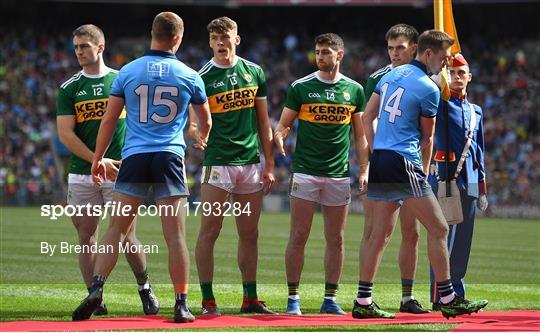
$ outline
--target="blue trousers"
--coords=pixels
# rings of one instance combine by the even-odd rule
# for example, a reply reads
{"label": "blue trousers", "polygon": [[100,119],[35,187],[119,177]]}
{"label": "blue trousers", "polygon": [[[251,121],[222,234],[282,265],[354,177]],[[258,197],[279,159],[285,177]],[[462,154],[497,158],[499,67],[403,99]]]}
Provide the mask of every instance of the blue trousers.
{"label": "blue trousers", "polygon": [[[448,242],[448,246],[450,269],[451,282],[457,295],[465,298],[465,285],[464,278],[466,274],[471,248],[472,241],[477,198],[468,196],[466,190],[461,190],[461,201],[463,212],[464,221],[459,224],[451,225],[449,229]],[[430,266],[431,294],[431,303],[439,303],[439,297],[434,279],[433,271]]]}

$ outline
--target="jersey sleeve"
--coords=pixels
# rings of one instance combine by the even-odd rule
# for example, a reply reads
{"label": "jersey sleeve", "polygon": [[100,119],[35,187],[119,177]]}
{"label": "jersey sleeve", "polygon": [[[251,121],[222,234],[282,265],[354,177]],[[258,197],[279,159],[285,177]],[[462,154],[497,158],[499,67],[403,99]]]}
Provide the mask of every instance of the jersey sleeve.
{"label": "jersey sleeve", "polygon": [[297,112],[299,112],[300,111],[301,103],[299,99],[297,94],[297,90],[292,86],[290,86],[288,90],[286,99],[285,103],[285,107],[286,107]]}
{"label": "jersey sleeve", "polygon": [[57,101],[57,108],[56,112],[57,116],[60,115],[71,115],[75,116],[75,111],[73,102],[72,98],[66,90],[62,88],[60,88],[58,92]]}
{"label": "jersey sleeve", "polygon": [[436,116],[439,104],[440,98],[440,91],[437,89],[429,93],[425,96],[420,98],[420,105],[421,109],[420,112],[422,117],[432,118]]}
{"label": "jersey sleeve", "polygon": [[366,107],[367,101],[367,99],[363,88],[360,84],[358,87],[358,101],[357,106],[353,114],[355,113],[364,112]]}
{"label": "jersey sleeve", "polygon": [[120,97],[121,98],[125,98],[124,90],[125,72],[124,70],[120,70],[118,74],[112,84],[110,94],[112,96]]}
{"label": "jersey sleeve", "polygon": [[367,102],[370,98],[375,89],[377,84],[380,80],[380,78],[377,79],[370,76],[367,81],[366,83],[365,94],[365,99]]}
{"label": "jersey sleeve", "polygon": [[195,77],[193,90],[193,94],[191,98],[190,103],[198,105],[204,104],[207,100],[208,99],[205,90],[205,85],[200,75],[195,73]]}
{"label": "jersey sleeve", "polygon": [[259,98],[267,97],[268,91],[265,75],[263,70],[261,69],[263,68],[259,68],[257,71],[259,86],[256,97]]}

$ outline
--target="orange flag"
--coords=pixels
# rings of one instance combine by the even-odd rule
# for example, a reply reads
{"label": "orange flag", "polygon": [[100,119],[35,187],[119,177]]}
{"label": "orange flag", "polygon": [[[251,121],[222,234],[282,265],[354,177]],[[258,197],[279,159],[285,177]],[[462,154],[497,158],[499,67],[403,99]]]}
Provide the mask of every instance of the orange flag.
{"label": "orange flag", "polygon": [[[454,21],[452,9],[452,0],[434,0],[434,26],[436,30],[444,31],[454,38],[455,42],[451,48],[452,55],[462,52],[460,46]],[[448,83],[448,76],[446,68],[443,68],[441,75],[441,98],[448,101],[450,97],[450,91]]]}

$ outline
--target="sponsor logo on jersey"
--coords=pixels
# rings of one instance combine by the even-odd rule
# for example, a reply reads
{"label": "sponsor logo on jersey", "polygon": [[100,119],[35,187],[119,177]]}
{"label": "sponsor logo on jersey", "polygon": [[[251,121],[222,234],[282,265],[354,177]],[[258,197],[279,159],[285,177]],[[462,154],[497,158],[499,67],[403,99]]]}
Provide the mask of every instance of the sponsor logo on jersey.
{"label": "sponsor logo on jersey", "polygon": [[87,95],[86,91],[83,90],[76,93],[77,98],[78,97],[82,96]]}
{"label": "sponsor logo on jersey", "polygon": [[249,108],[255,106],[255,97],[259,87],[248,87],[239,89],[216,94],[209,97],[209,101],[210,107],[212,113],[221,113]]}
{"label": "sponsor logo on jersey", "polygon": [[307,121],[315,123],[334,124],[349,124],[352,114],[355,110],[357,106],[341,104],[335,104],[316,103],[312,104],[302,104],[298,118]]}
{"label": "sponsor logo on jersey", "polygon": [[158,61],[148,61],[147,64],[147,73],[148,73],[150,77],[157,78],[167,77],[169,76],[170,68],[169,63]]}
{"label": "sponsor logo on jersey", "polygon": [[[80,123],[91,120],[101,120],[106,111],[108,99],[107,98],[103,99],[100,99],[83,101],[79,102],[74,105],[76,113],[76,122]],[[125,118],[126,114],[124,109],[121,114],[119,118]]]}

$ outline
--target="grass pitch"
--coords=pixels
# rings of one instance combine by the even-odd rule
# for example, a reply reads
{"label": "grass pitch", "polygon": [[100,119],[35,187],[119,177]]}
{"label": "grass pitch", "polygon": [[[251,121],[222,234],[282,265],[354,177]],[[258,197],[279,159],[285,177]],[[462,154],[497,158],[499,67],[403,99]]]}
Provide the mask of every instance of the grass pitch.
{"label": "grass pitch", "polygon": [[[41,242],[77,244],[76,232],[68,217],[53,221],[40,216],[39,208],[14,208],[0,207],[0,320],[70,320],[71,313],[86,293],[78,267],[77,254],[41,254]],[[475,235],[467,278],[467,296],[471,298],[485,298],[491,300],[487,310],[540,309],[540,225],[537,221],[523,220],[477,219],[475,226]],[[259,297],[267,302],[270,308],[282,312],[286,306],[287,290],[284,263],[284,254],[289,232],[289,214],[264,213],[260,221],[258,287]],[[241,277],[236,262],[237,235],[234,221],[227,217],[215,250],[215,292],[217,301],[225,314],[237,314],[242,299]],[[300,290],[304,313],[318,313],[324,290],[324,240],[321,215],[316,213],[310,238],[306,248],[306,257]],[[158,218],[139,218],[137,234],[143,244],[156,244],[160,252],[147,255],[151,281],[162,304],[161,315],[172,317],[173,293],[167,270],[167,252]],[[121,257],[105,288],[105,299],[111,316],[120,317],[141,315],[140,302],[136,291],[135,280],[125,259]],[[399,269],[397,261],[401,233],[397,229],[386,251],[375,283],[374,298],[384,310],[397,311],[401,294]],[[351,214],[346,230],[346,254],[338,300],[346,311],[350,311],[356,292],[358,276],[358,250],[363,228],[363,216]],[[429,305],[429,269],[426,252],[425,232],[422,233],[419,249],[419,260],[414,293],[423,305]],[[364,326],[353,329],[396,331],[402,330],[429,331],[448,331],[454,326],[450,324]],[[200,295],[194,260],[192,256],[190,302],[194,314],[199,314]],[[187,223],[188,244],[192,255],[199,226],[199,217],[191,216]],[[301,327],[293,330],[342,330],[336,327]],[[102,221],[101,230],[103,234],[108,221]]]}

